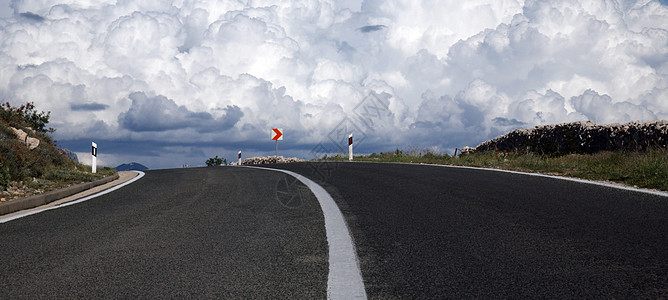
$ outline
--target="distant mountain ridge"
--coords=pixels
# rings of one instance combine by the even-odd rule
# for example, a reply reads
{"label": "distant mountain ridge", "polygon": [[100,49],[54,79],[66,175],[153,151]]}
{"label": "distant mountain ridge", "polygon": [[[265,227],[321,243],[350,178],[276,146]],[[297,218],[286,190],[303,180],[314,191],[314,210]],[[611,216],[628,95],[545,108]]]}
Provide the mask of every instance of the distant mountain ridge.
{"label": "distant mountain ridge", "polygon": [[114,168],[118,171],[126,171],[137,170],[139,171],[144,170],[148,170],[149,168],[139,163],[135,162],[132,162],[128,164],[122,164]]}
{"label": "distant mountain ridge", "polygon": [[77,154],[68,149],[61,149],[64,154],[69,158],[76,163],[79,163],[79,160]]}

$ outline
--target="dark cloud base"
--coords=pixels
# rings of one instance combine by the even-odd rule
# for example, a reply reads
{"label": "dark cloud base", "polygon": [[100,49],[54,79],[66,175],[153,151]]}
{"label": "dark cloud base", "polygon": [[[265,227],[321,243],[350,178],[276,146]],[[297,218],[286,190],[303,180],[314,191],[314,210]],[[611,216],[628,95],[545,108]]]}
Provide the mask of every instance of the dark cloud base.
{"label": "dark cloud base", "polygon": [[[263,156],[274,155],[275,151],[275,142],[268,139],[264,141],[252,141],[240,143],[210,142],[183,142],[127,141],[91,139],[79,139],[75,140],[61,140],[57,142],[60,148],[80,153],[89,153],[92,141],[97,142],[99,155],[113,155],[119,163],[135,161],[142,162],[147,159],[165,161],[156,167],[165,168],[175,168],[180,167],[183,161],[203,162],[208,158],[217,155],[234,162],[238,151],[243,151],[245,158],[250,153]],[[309,159],[321,157],[325,154],[330,155],[340,154],[346,155],[347,145],[336,145],[328,141],[312,144],[296,144],[285,140],[279,142],[279,155]],[[397,148],[405,150],[412,147],[421,147],[416,144],[397,145],[381,141],[380,142],[369,139],[357,144],[355,148],[356,153],[363,154],[369,154],[375,152],[392,152]],[[184,149],[176,152],[174,148]],[[432,144],[423,144],[425,148]]]}
{"label": "dark cloud base", "polygon": [[118,119],[121,126],[126,129],[136,132],[157,132],[187,128],[193,128],[200,132],[210,132],[230,129],[243,117],[243,113],[238,106],[228,106],[222,109],[225,113],[223,116],[217,119],[210,114],[205,112],[194,112],[183,106],[178,106],[174,101],[163,96],[157,96],[151,97],[142,92],[134,92],[129,97],[132,101],[132,105],[128,111],[119,115]]}
{"label": "dark cloud base", "polygon": [[19,14],[20,16],[29,20],[37,22],[41,22],[45,21],[45,18],[37,14],[35,14],[31,12],[24,12],[26,13],[21,13]]}
{"label": "dark cloud base", "polygon": [[105,104],[94,102],[92,103],[76,103],[70,104],[70,108],[74,111],[101,111],[106,110],[110,106]]}
{"label": "dark cloud base", "polygon": [[358,29],[362,32],[365,33],[366,33],[383,30],[384,29],[388,27],[384,25],[370,25],[368,26],[364,26]]}

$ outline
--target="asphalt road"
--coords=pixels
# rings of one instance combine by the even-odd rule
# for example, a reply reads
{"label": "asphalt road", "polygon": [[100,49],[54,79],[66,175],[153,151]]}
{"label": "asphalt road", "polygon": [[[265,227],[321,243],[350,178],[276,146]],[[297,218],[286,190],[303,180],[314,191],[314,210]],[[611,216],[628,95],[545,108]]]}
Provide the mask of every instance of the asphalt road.
{"label": "asphalt road", "polygon": [[323,216],[317,200],[304,186],[281,173],[271,171],[229,167],[149,171],[138,181],[111,193],[79,204],[48,211],[0,224],[0,299],[29,298],[222,298],[326,298],[328,258]]}
{"label": "asphalt road", "polygon": [[[371,299],[411,298],[668,298],[668,198],[573,182],[517,174],[430,166],[362,163],[304,163],[272,166],[294,171],[320,183],[330,193],[343,212],[355,242],[367,294]],[[231,167],[148,171],[142,179],[116,191],[82,203],[21,218],[0,225],[0,298],[326,298],[328,254],[324,220],[317,200],[304,186],[279,172],[246,168]]]}
{"label": "asphalt road", "polygon": [[357,163],[303,163],[274,166],[296,172],[320,183],[333,197],[343,212],[355,240],[367,294],[371,299],[400,298],[668,298],[668,198],[612,188],[547,178],[489,171],[414,165]]}

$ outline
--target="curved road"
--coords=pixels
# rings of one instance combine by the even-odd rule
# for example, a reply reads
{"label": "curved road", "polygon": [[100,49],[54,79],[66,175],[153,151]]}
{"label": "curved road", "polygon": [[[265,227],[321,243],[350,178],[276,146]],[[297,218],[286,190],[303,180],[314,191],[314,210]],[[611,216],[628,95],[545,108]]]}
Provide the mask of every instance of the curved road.
{"label": "curved road", "polygon": [[279,183],[289,182],[292,188],[306,188],[277,172],[240,168],[198,168],[149,171],[140,180],[116,191],[82,203],[29,216],[0,224],[0,298],[218,298],[222,299],[255,297],[260,298],[325,298],[327,286],[327,245],[323,216],[317,201],[309,192],[303,193],[299,206],[292,205],[287,197],[277,197],[277,190],[286,191]]}
{"label": "curved road", "polygon": [[356,243],[367,294],[371,298],[638,298],[664,298],[668,296],[668,198],[636,192],[548,178],[483,170],[400,164],[346,163],[303,163],[276,166],[293,171],[317,181],[333,196],[346,217]]}
{"label": "curved road", "polygon": [[[269,166],[291,170],[320,183],[341,207],[355,242],[368,298],[581,298],[660,298],[668,296],[668,198],[641,193],[555,179],[480,170],[413,165],[358,163],[304,163]],[[228,167],[150,171],[139,181],[106,195],[79,204],[45,212],[0,224],[0,298],[325,298],[327,289],[327,244],[322,210],[310,190],[283,173],[257,169]]]}

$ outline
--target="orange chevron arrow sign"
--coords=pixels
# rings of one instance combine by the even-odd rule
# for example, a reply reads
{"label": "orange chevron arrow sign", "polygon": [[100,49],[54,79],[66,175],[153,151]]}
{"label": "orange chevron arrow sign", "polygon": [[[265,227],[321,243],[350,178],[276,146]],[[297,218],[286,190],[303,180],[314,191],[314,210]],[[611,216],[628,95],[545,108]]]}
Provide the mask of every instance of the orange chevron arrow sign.
{"label": "orange chevron arrow sign", "polygon": [[281,128],[273,128],[271,131],[271,139],[274,140],[283,140],[283,129]]}

